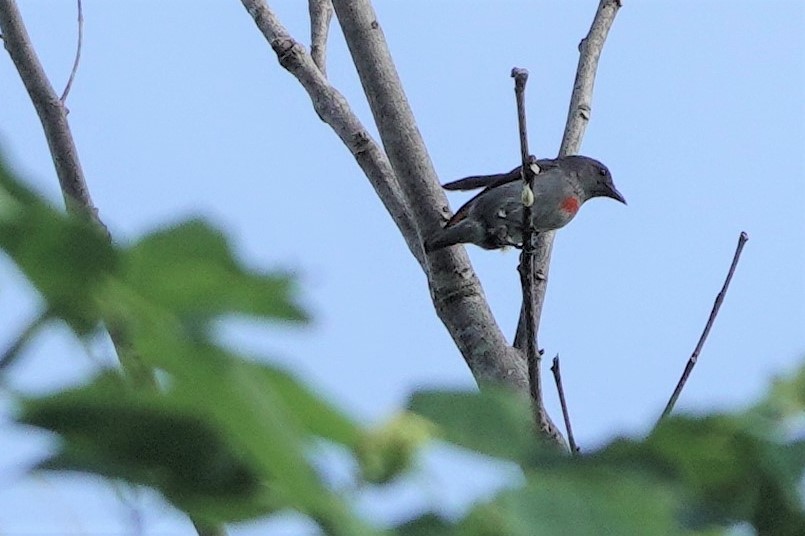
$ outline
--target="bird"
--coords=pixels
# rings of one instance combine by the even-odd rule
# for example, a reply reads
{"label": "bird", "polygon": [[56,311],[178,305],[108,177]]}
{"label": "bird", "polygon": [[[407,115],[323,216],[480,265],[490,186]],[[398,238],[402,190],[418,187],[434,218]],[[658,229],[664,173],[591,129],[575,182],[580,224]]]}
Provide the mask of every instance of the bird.
{"label": "bird", "polygon": [[[485,249],[500,249],[509,246],[522,247],[523,237],[523,183],[521,179],[521,165],[507,173],[466,177],[443,185],[446,190],[470,190],[484,188],[481,192],[464,204],[449,220],[444,227],[424,241],[424,248],[428,253],[461,243],[471,243]],[[531,218],[535,232],[556,230],[568,224],[587,200],[597,197],[607,197],[626,204],[624,196],[616,189],[609,169],[599,161],[582,155],[571,155],[554,159],[535,160],[539,170],[533,181],[533,204],[531,208]]]}

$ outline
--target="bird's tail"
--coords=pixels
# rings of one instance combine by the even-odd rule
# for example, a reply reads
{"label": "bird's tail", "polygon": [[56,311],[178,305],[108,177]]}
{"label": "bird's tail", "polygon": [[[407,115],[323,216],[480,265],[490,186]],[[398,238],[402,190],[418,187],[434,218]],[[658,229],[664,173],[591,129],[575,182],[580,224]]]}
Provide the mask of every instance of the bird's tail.
{"label": "bird's tail", "polygon": [[478,242],[481,237],[482,231],[469,220],[463,220],[453,224],[449,224],[425,240],[424,245],[425,252],[428,253],[461,243]]}

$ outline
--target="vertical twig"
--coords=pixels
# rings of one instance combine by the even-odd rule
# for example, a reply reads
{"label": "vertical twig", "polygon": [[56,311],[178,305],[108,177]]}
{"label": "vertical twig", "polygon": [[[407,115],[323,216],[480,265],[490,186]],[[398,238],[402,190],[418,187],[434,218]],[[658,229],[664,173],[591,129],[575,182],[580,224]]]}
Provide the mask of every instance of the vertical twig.
{"label": "vertical twig", "polygon": [[64,105],[74,80],[80,62],[83,40],[83,19],[82,0],[77,0],[78,24],[78,32],[76,52],[73,65],[68,80],[61,96],[60,100]]}
{"label": "vertical twig", "polygon": [[579,448],[576,443],[573,434],[567,405],[561,377],[559,358],[558,353],[553,359],[551,368],[559,396],[560,400],[561,408],[566,429],[568,442],[570,446],[571,453],[575,455],[579,453]]}
{"label": "vertical twig", "polygon": [[529,153],[525,107],[525,88],[528,78],[528,70],[513,67],[511,75],[515,80],[515,88],[521,156],[521,177],[523,181],[522,201],[523,205],[523,218],[522,227],[523,243],[518,270],[520,274],[524,308],[524,315],[526,320],[524,348],[527,362],[530,394],[537,428],[540,434],[564,446],[561,434],[549,417],[544,407],[541,382],[541,354],[537,349],[534,329],[535,321],[533,306],[533,298],[535,286],[533,266],[534,258],[533,239],[535,235],[531,214],[531,208],[534,202],[533,186],[535,177],[540,172],[535,157]]}
{"label": "vertical twig", "polygon": [[726,294],[735,271],[743,249],[745,244],[748,240],[748,236],[746,232],[741,232],[739,236],[738,242],[730,267],[723,285],[717,296],[704,329],[692,354],[689,359],[681,376],[662,414],[658,420],[658,424],[663,419],[670,414],[686,383],[698,359],[700,353],[712,327]]}
{"label": "vertical twig", "polygon": [[525,107],[525,89],[528,78],[528,70],[514,67],[510,75],[514,78],[521,154],[521,177],[523,181],[523,220],[522,225],[523,247],[521,252],[519,269],[520,273],[526,321],[526,332],[525,350],[528,367],[530,395],[536,411],[540,411],[542,407],[541,383],[540,374],[540,357],[536,349],[533,328],[533,299],[534,281],[532,269],[533,255],[533,238],[534,232],[531,220],[531,208],[534,202],[533,189],[534,173],[532,166],[534,159],[529,153]]}

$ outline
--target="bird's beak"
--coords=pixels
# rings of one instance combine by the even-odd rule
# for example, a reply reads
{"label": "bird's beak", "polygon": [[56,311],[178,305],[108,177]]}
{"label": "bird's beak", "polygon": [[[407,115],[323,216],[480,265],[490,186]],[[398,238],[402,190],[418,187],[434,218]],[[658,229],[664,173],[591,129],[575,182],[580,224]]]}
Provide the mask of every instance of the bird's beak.
{"label": "bird's beak", "polygon": [[625,199],[621,193],[613,186],[607,186],[607,192],[605,196],[616,200],[626,205],[628,204]]}

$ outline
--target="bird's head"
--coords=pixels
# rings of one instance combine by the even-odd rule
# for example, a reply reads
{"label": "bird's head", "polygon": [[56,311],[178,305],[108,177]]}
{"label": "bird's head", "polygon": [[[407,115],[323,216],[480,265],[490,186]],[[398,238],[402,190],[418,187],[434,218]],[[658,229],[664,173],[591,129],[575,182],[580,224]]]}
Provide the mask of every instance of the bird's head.
{"label": "bird's head", "polygon": [[584,192],[588,198],[599,197],[608,197],[616,200],[626,205],[626,200],[620,192],[615,187],[612,176],[608,168],[600,162],[594,159],[584,156],[574,155],[563,158],[562,166],[567,165],[571,170],[575,172],[578,179]]}

